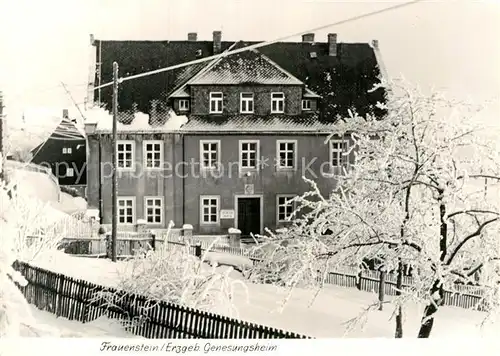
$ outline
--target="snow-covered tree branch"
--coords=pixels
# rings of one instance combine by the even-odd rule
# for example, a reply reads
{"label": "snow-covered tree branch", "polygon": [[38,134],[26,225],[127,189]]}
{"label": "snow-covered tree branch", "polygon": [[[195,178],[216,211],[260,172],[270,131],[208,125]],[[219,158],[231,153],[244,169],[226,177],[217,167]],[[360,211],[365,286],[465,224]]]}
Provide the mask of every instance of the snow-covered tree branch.
{"label": "snow-covered tree branch", "polygon": [[349,137],[354,141],[353,147],[355,160],[346,172],[336,177],[337,185],[333,192],[321,192],[314,182],[310,181],[311,191],[296,199],[298,206],[295,220],[290,227],[272,234],[257,248],[264,252],[265,260],[253,270],[253,276],[261,279],[272,272],[274,281],[280,281],[292,289],[297,286],[321,287],[327,270],[349,267],[362,268],[365,261],[377,259],[384,270],[396,273],[401,282],[404,269],[411,271],[413,285],[407,292],[400,291],[392,302],[398,311],[400,329],[395,335],[402,336],[402,306],[410,300],[426,304],[418,337],[429,337],[437,310],[444,304],[444,291],[460,292],[456,285],[473,284],[482,292],[481,307],[491,313],[499,311],[498,289],[500,278],[499,250],[500,242],[500,150],[498,136],[475,117],[480,110],[466,103],[453,102],[439,93],[424,94],[406,82],[394,81],[386,104],[379,106],[388,113],[382,120],[372,117],[360,117],[353,113],[346,119],[339,122],[332,136]]}
{"label": "snow-covered tree branch", "polygon": [[17,260],[29,262],[33,260],[43,253],[54,249],[63,237],[55,234],[47,234],[41,238],[32,238],[33,233],[39,228],[47,226],[47,206],[18,192],[4,182],[0,180],[0,231],[2,231],[0,239],[0,336],[19,336],[22,330],[28,328],[32,331],[45,328],[39,326],[32,316],[27,302],[15,283],[24,286],[27,282],[23,276],[13,269],[13,263]]}

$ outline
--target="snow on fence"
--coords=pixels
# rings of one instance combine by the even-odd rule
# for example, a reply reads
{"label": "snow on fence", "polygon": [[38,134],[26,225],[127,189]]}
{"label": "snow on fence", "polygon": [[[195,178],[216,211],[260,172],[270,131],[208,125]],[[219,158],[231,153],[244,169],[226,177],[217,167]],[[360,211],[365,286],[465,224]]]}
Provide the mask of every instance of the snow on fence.
{"label": "snow on fence", "polygon": [[[338,285],[339,286],[356,288],[362,291],[378,293],[380,281],[380,271],[363,271],[359,276],[354,273],[349,273],[332,271],[327,274],[325,283]],[[453,291],[445,290],[444,295],[444,305],[459,307],[467,309],[471,308],[475,308],[480,311],[486,310],[482,303],[482,295],[481,290],[474,286],[470,285],[464,285],[456,284]],[[391,274],[387,274],[385,280],[384,291],[386,295],[393,296],[397,294],[396,281],[396,275]],[[410,290],[414,284],[411,276],[403,276],[403,290]]]}
{"label": "snow on fence", "polygon": [[[220,339],[235,338],[242,339],[311,338],[302,335],[198,310],[162,301],[151,300],[143,296],[117,292],[117,290],[42,269],[20,262],[16,262],[13,267],[27,279],[28,283],[25,287],[18,286],[30,304],[34,304],[37,308],[71,320],[76,320],[84,323],[92,321],[103,315],[122,321],[126,329],[133,334],[147,338],[160,338],[165,339],[178,338],[182,339],[187,338]],[[116,296],[112,307],[100,297],[102,292],[109,292]]]}
{"label": "snow on fence", "polygon": [[[194,255],[201,254],[206,251],[228,253],[233,255],[246,257],[256,264],[262,259],[248,248],[236,247],[218,243],[212,244],[196,237],[185,237],[176,232],[172,235],[160,234],[147,232],[141,233],[120,231],[117,237],[117,258],[131,258],[137,251],[145,249],[156,249],[166,243],[168,248],[182,247],[188,245],[190,246],[190,253]],[[353,288],[368,292],[379,293],[380,271],[364,271],[359,276],[356,269],[346,267],[341,270],[328,271],[324,283]],[[445,305],[466,308],[476,308],[483,311],[481,291],[476,287],[464,285],[455,285],[453,291],[445,291]],[[107,239],[90,239],[80,240],[76,239],[65,248],[66,253],[104,257],[111,256],[109,234]],[[397,294],[396,283],[396,276],[392,274],[387,274],[384,289],[386,295],[393,296]],[[403,290],[412,289],[413,281],[411,276],[403,276]],[[200,247],[198,252],[196,247],[198,243]],[[65,239],[67,244],[72,239]]]}

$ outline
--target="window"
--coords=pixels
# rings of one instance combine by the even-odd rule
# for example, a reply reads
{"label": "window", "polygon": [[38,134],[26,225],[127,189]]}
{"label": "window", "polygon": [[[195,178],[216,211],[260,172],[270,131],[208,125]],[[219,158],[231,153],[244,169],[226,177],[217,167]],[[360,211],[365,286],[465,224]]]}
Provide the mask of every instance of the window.
{"label": "window", "polygon": [[63,154],[72,154],[72,148],[70,147],[64,147],[63,150]]}
{"label": "window", "polygon": [[188,111],[189,109],[189,100],[187,99],[180,99],[179,102],[179,110],[182,111]]}
{"label": "window", "polygon": [[211,92],[210,95],[210,113],[222,113],[223,111],[223,93],[219,92]]}
{"label": "window", "polygon": [[345,162],[347,157],[346,157],[345,153],[347,152],[348,146],[348,142],[345,140],[335,139],[330,141],[330,162],[332,167],[338,167],[342,166]]}
{"label": "window", "polygon": [[74,169],[72,168],[66,168],[66,177],[73,177],[74,175]]}
{"label": "window", "polygon": [[163,141],[151,140],[145,140],[143,144],[144,150],[144,154],[145,168],[152,169],[158,169],[162,167],[163,159]]}
{"label": "window", "polygon": [[219,196],[200,196],[200,202],[201,224],[219,224]]}
{"label": "window", "polygon": [[277,169],[292,169],[296,168],[296,155],[297,141],[293,140],[277,140]]}
{"label": "window", "polygon": [[285,99],[284,93],[271,93],[271,112],[274,113],[283,113],[284,111],[284,97]]}
{"label": "window", "polygon": [[240,112],[243,113],[253,113],[254,111],[254,97],[253,93],[241,93],[240,96]]}
{"label": "window", "polygon": [[200,140],[200,169],[215,169],[219,167],[220,163],[220,140]]}
{"label": "window", "polygon": [[118,223],[123,224],[133,224],[135,219],[134,220],[135,208],[135,198],[131,197],[122,197],[117,199],[118,201]]}
{"label": "window", "polygon": [[294,203],[292,200],[296,197],[292,195],[278,195],[277,198],[277,221],[280,222],[285,222],[290,221],[291,218],[294,211]]}
{"label": "window", "polygon": [[259,150],[259,141],[240,141],[240,168],[244,168],[249,169],[249,168],[256,169],[257,165]]}
{"label": "window", "polygon": [[145,197],[145,219],[148,224],[161,224],[163,220],[163,198],[159,197]]}
{"label": "window", "polygon": [[303,99],[302,102],[302,110],[307,111],[307,110],[311,110],[311,100],[307,99]]}
{"label": "window", "polygon": [[135,141],[117,141],[117,165],[118,169],[127,170],[132,170],[133,168],[134,149]]}

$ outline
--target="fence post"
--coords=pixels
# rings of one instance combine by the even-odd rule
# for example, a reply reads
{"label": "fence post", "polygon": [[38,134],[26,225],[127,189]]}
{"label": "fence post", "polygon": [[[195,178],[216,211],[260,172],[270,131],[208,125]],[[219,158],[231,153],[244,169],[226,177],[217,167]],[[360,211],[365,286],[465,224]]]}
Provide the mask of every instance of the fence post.
{"label": "fence post", "polygon": [[156,249],[156,237],[155,233],[151,233],[151,246],[154,252]]}
{"label": "fence post", "polygon": [[59,284],[57,290],[57,296],[55,310],[56,308],[56,316],[59,317],[61,316],[61,307],[62,301],[61,301],[64,288],[63,289],[64,280],[65,276],[63,274],[59,274],[58,279]]}
{"label": "fence post", "polygon": [[191,239],[193,236],[193,226],[190,224],[184,224],[182,227],[182,232],[185,239]]}
{"label": "fence post", "polygon": [[379,311],[382,311],[383,309],[383,304],[385,297],[385,291],[386,277],[386,273],[385,268],[381,268],[379,272],[380,273],[379,284],[379,300],[380,304],[379,307]]}
{"label": "fence post", "polygon": [[202,253],[201,244],[200,242],[197,242],[195,246],[195,256],[199,258],[201,258]]}
{"label": "fence post", "polygon": [[361,290],[361,286],[362,286],[361,282],[362,278],[362,270],[360,270],[358,274],[358,279],[357,284],[356,286],[358,290]]}
{"label": "fence post", "polygon": [[112,257],[111,240],[111,234],[108,232],[107,231],[105,235],[106,247],[106,256],[107,258],[111,258]]}
{"label": "fence post", "polygon": [[229,238],[229,242],[231,247],[240,248],[241,246],[241,232],[239,229],[235,228],[229,228],[228,231]]}

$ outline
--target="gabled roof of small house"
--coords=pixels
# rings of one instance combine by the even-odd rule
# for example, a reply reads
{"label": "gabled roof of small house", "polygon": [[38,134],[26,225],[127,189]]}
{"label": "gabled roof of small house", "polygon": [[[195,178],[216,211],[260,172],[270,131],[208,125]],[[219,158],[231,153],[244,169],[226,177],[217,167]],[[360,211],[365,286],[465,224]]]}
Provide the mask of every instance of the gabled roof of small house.
{"label": "gabled roof of small house", "polygon": [[[264,55],[281,68],[305,84],[310,90],[321,97],[319,108],[321,115],[333,119],[340,114],[345,115],[348,109],[355,109],[359,114],[372,113],[379,113],[375,105],[384,100],[384,92],[382,88],[372,92],[368,92],[379,80],[380,72],[374,49],[367,43],[337,43],[336,56],[330,56],[328,42],[280,42],[258,48],[258,52]],[[119,65],[121,78],[175,65],[213,55],[213,41],[101,41],[97,40],[93,43],[97,49],[97,58],[101,61],[100,83],[104,84],[112,81],[112,64],[115,60]],[[138,111],[149,113],[151,100],[163,100],[185,83],[187,78],[198,73],[211,62],[201,63],[120,83],[119,105],[121,110],[130,110],[135,102],[138,106]],[[111,108],[112,87],[101,88],[101,101],[107,109]],[[221,41],[221,51],[227,50],[235,42]],[[260,42],[239,42],[238,47],[248,46]]]}
{"label": "gabled roof of small house", "polygon": [[62,118],[59,124],[55,129],[49,138],[50,139],[85,139],[85,133],[75,122],[68,118]]}
{"label": "gabled roof of small house", "polygon": [[65,141],[74,141],[72,140],[85,141],[86,139],[84,130],[77,124],[69,118],[62,118],[58,124],[53,131],[49,131],[43,141],[31,150],[35,156],[41,149],[48,141],[54,140]]}
{"label": "gabled roof of small house", "polygon": [[225,57],[212,66],[201,75],[193,79],[188,81],[187,85],[228,85],[251,84],[296,85],[302,85],[302,82],[291,74],[287,72],[256,50],[249,50]]}

